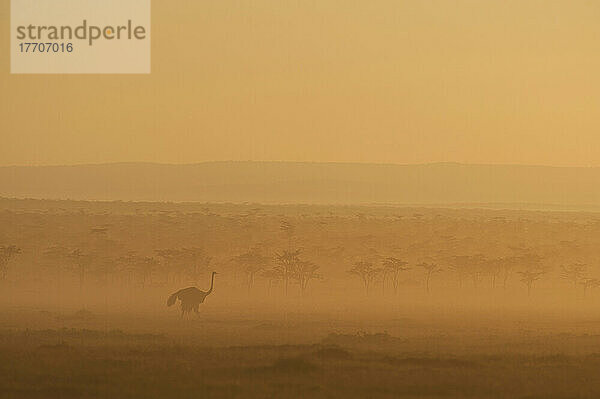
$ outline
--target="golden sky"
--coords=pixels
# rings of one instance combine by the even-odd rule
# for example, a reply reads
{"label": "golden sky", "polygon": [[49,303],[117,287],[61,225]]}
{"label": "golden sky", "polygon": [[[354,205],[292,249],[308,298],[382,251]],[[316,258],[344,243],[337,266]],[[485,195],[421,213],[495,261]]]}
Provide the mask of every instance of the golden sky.
{"label": "golden sky", "polygon": [[152,7],[152,75],[9,75],[9,0],[0,0],[0,109],[0,164],[67,164],[124,161],[148,161],[182,163],[216,160],[277,160],[412,163],[451,161],[474,163],[503,163],[600,166],[600,1],[422,0],[320,0],[312,1],[262,0],[246,1],[212,0],[177,2],[154,0]]}

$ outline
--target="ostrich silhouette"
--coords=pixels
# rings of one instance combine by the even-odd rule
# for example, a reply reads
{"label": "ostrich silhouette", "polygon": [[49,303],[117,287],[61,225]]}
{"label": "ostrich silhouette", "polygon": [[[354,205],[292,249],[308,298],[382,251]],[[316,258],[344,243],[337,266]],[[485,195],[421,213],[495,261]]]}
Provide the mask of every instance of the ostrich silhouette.
{"label": "ostrich silhouette", "polygon": [[178,298],[181,303],[181,318],[183,318],[185,314],[190,312],[193,310],[198,316],[199,305],[204,302],[205,298],[212,293],[214,284],[214,278],[217,272],[212,272],[210,289],[207,291],[202,291],[195,287],[190,287],[177,291],[170,296],[167,301],[167,306],[172,306]]}

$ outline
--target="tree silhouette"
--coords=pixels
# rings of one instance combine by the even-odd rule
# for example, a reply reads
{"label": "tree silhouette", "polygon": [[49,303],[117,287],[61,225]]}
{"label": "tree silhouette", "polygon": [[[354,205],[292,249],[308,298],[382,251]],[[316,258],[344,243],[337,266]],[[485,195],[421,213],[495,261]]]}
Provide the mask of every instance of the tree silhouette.
{"label": "tree silhouette", "polygon": [[468,274],[471,278],[473,283],[473,287],[477,288],[481,280],[484,273],[488,272],[485,267],[487,259],[481,254],[475,255],[459,255],[450,257],[448,262],[450,270],[454,271],[457,275],[459,283],[459,287],[463,287],[463,281]]}
{"label": "tree silhouette", "polygon": [[588,289],[600,287],[600,279],[596,278],[583,278],[580,283],[582,285],[583,289],[583,295],[585,299]]}
{"label": "tree silhouette", "polygon": [[394,257],[388,257],[383,260],[383,269],[391,276],[394,289],[394,293],[396,294],[398,293],[399,279],[401,272],[409,270],[411,268],[406,266],[409,263]]}
{"label": "tree silhouette", "polygon": [[466,277],[469,273],[466,260],[467,256],[453,256],[447,260],[447,264],[449,269],[455,273],[457,277],[459,288],[462,289],[463,287],[463,283]]}
{"label": "tree silhouette", "polygon": [[580,262],[574,264],[561,266],[562,271],[560,277],[573,283],[575,289],[582,279],[584,279],[587,271],[587,266]]}
{"label": "tree silhouette", "polygon": [[265,270],[261,273],[261,277],[267,279],[268,283],[268,294],[270,294],[273,286],[274,285],[283,280],[283,276],[280,269],[279,269],[275,267],[267,270]]}
{"label": "tree silhouette", "polygon": [[147,282],[160,263],[153,257],[146,257],[133,254],[128,254],[127,256],[121,257],[116,261],[122,265],[122,269],[132,276],[132,280],[138,283],[143,288],[145,288]]}
{"label": "tree silhouette", "polygon": [[147,282],[152,276],[153,272],[155,271],[158,266],[159,262],[153,257],[149,257],[140,257],[136,263],[136,272],[139,277],[140,284],[144,289]]}
{"label": "tree silhouette", "polygon": [[527,261],[520,257],[511,256],[507,257],[502,257],[497,260],[499,268],[501,271],[503,289],[506,290],[509,279],[519,261],[526,263]]}
{"label": "tree silhouette", "polygon": [[0,247],[0,280],[6,280],[8,273],[8,266],[11,259],[18,254],[21,253],[21,249],[14,245],[4,246]]}
{"label": "tree silhouette", "polygon": [[209,272],[212,257],[206,254],[202,248],[192,247],[194,248],[183,248],[181,251],[181,261],[186,264],[185,268],[188,276],[190,277],[194,284],[197,284],[201,276]]}
{"label": "tree silhouette", "polygon": [[425,274],[426,289],[429,294],[430,291],[430,281],[433,274],[441,272],[443,269],[439,267],[436,263],[430,262],[422,262],[417,265],[418,267],[422,267],[425,271],[426,275]]}
{"label": "tree silhouette", "polygon": [[521,276],[521,280],[527,287],[528,296],[530,296],[532,287],[534,283],[540,279],[548,271],[538,268],[525,269],[527,270],[520,271],[517,273]]}
{"label": "tree silhouette", "polygon": [[108,285],[110,283],[114,282],[116,276],[119,276],[122,272],[123,265],[120,261],[120,258],[115,259],[104,256],[99,256],[94,259],[94,266],[89,274],[96,277],[96,281],[102,284]]}
{"label": "tree silhouette", "polygon": [[281,274],[284,286],[284,292],[286,296],[288,293],[288,288],[290,279],[292,276],[292,274],[300,260],[299,258],[300,250],[285,250],[280,253],[276,253],[276,265],[275,267],[278,271]]}
{"label": "tree silhouette", "polygon": [[477,289],[481,280],[482,280],[483,275],[488,271],[485,269],[487,258],[481,254],[476,254],[478,255],[466,256],[464,258],[468,273],[471,277],[473,282],[473,288]]}
{"label": "tree silhouette", "polygon": [[308,284],[310,280],[317,279],[322,277],[318,272],[319,267],[313,263],[308,261],[301,261],[297,262],[293,271],[292,276],[300,285],[301,293],[304,294],[306,290]]}
{"label": "tree silhouette", "polygon": [[371,262],[363,261],[359,261],[354,263],[353,267],[347,272],[349,273],[358,276],[361,280],[367,294],[369,293],[369,289],[372,283],[379,273],[383,270],[379,268],[375,268]]}
{"label": "tree silhouette", "polygon": [[269,258],[260,254],[260,252],[255,247],[248,252],[239,255],[233,258],[233,261],[242,267],[246,276],[246,284],[248,292],[250,292],[254,284],[256,274],[265,269],[269,262]]}
{"label": "tree silhouette", "polygon": [[492,289],[496,288],[496,284],[498,279],[502,273],[503,269],[502,268],[503,258],[496,258],[494,259],[486,259],[485,263],[487,266],[487,272],[490,277],[490,285]]}
{"label": "tree silhouette", "polygon": [[165,270],[167,281],[168,283],[170,275],[173,275],[173,281],[177,280],[181,282],[181,277],[185,269],[184,251],[178,249],[160,249],[155,251],[156,255],[161,259]]}

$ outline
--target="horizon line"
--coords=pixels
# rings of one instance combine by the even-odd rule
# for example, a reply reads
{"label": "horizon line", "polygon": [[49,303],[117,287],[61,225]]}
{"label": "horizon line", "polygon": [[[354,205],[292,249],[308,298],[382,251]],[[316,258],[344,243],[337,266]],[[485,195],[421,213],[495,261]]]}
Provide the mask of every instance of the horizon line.
{"label": "horizon line", "polygon": [[398,166],[429,166],[442,165],[465,166],[480,166],[487,167],[491,166],[510,167],[530,167],[551,168],[574,169],[598,169],[600,166],[570,165],[525,164],[519,163],[474,163],[451,161],[418,162],[412,163],[372,162],[350,161],[301,161],[293,160],[289,161],[285,160],[212,160],[206,161],[180,163],[148,161],[123,161],[88,163],[58,164],[18,164],[0,165],[0,168],[27,168],[60,167],[102,166],[129,165],[146,165],[169,166],[192,166],[225,163],[237,164],[241,163],[272,164],[309,164],[332,165]]}

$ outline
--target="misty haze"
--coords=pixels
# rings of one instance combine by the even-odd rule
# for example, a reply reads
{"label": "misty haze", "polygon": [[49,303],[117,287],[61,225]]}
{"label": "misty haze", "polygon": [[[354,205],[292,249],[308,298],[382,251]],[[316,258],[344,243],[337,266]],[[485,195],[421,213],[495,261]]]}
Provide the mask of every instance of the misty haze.
{"label": "misty haze", "polygon": [[[438,1],[413,0],[311,1],[11,0],[0,4],[0,399],[266,399],[600,399],[600,67],[600,2],[585,0],[472,0]],[[99,40],[48,39],[51,43],[29,43],[19,27],[80,26],[105,27]],[[108,38],[128,21],[144,31],[143,40]]]}
{"label": "misty haze", "polygon": [[102,202],[5,199],[0,201],[1,285],[0,349],[5,360],[1,379],[4,397],[80,397],[84,396],[153,397],[503,397],[595,397],[600,390],[594,379],[600,362],[600,326],[596,312],[599,295],[600,217],[594,213],[550,211],[384,206],[283,205],[194,203]]}
{"label": "misty haze", "polygon": [[0,184],[3,196],[27,198],[96,200],[234,202],[333,204],[390,203],[396,204],[473,205],[538,208],[600,210],[600,168],[503,165],[471,165],[452,163],[442,163],[415,165],[295,162],[210,162],[183,165],[140,163],[127,163],[67,166],[22,166],[0,167]]}

